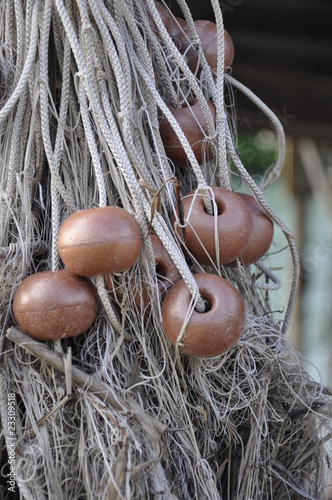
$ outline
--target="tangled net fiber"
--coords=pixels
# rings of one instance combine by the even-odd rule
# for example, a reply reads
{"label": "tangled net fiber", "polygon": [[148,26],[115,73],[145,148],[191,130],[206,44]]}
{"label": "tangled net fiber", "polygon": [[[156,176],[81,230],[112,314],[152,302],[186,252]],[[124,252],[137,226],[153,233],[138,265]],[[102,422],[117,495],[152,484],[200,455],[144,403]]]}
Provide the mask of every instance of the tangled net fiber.
{"label": "tangled net fiber", "polygon": [[[16,482],[22,499],[270,499],[325,498],[331,391],[309,377],[303,360],[286,337],[295,300],[299,274],[298,258],[292,234],[267,203],[262,193],[279,175],[285,156],[285,140],[278,119],[255,95],[224,70],[224,27],[218,0],[211,0],[218,32],[218,68],[214,71],[208,66],[197,37],[191,13],[184,0],[178,0],[203,71],[194,75],[164,25],[153,0],[3,0],[0,4],[0,98],[1,264],[0,315],[2,332],[0,390],[1,429],[1,463],[4,477],[9,438],[7,395],[16,394]],[[13,296],[24,278],[40,271],[61,269],[56,240],[62,221],[80,209],[117,205],[135,216],[145,241],[139,262],[126,273],[108,277],[123,289],[120,297],[108,292],[103,275],[92,278],[99,292],[99,314],[90,330],[75,338],[41,343],[28,337],[16,327],[12,311]],[[202,194],[207,211],[211,211],[214,184],[230,190],[235,184],[247,188],[277,227],[283,231],[293,263],[293,280],[284,319],[274,319],[269,297],[279,285],[266,261],[250,266],[202,266],[193,258],[187,261],[172,225],[180,185],[182,197],[192,189]],[[224,354],[207,359],[185,355],[166,338],[162,326],[160,299],[155,264],[149,234],[152,229],[159,237],[192,294],[192,308],[202,309],[202,301],[193,274],[209,272],[227,278],[240,292],[246,304],[246,325],[240,340]],[[236,117],[232,103],[234,90],[244,93],[272,121],[278,141],[279,156],[272,170],[257,185],[242,164],[236,145]],[[199,165],[189,143],[165,104],[181,105],[193,96],[198,99],[209,129],[205,139],[214,153]],[[176,132],[187,155],[189,168],[179,170],[166,156],[159,129],[159,113],[164,114]],[[145,314],[134,305],[133,283],[147,292],[150,306]],[[205,100],[212,100],[216,108],[215,124]],[[177,22],[166,4],[162,4],[172,25]],[[5,500],[10,495],[4,481],[0,494]]]}

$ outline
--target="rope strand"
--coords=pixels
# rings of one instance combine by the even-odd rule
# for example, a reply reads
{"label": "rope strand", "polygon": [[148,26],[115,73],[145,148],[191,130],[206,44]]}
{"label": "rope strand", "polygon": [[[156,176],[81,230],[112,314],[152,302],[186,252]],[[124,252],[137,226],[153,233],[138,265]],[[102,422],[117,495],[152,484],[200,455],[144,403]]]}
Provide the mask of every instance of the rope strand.
{"label": "rope strand", "polygon": [[[284,335],[290,324],[299,275],[298,259],[293,236],[270,206],[238,157],[236,146],[236,117],[232,88],[241,90],[272,120],[278,137],[279,158],[262,187],[278,176],[284,157],[284,136],[276,116],[251,92],[224,71],[224,32],[222,14],[217,0],[211,2],[216,18],[219,62],[216,72],[209,67],[186,0],[177,0],[187,24],[191,49],[196,51],[202,71],[193,75],[164,24],[177,24],[166,2],[159,4],[151,0],[3,0],[0,4],[0,82],[6,87],[0,97],[0,179],[1,215],[0,250],[0,314],[3,343],[0,355],[0,411],[4,443],[10,429],[7,396],[15,393],[16,481],[19,495],[25,498],[110,498],[213,499],[246,497],[263,500],[277,494],[279,500],[295,497],[323,498],[325,445],[331,434],[329,416],[331,392],[309,377],[304,360]],[[14,327],[13,301],[17,288],[25,277],[61,266],[56,242],[60,225],[72,212],[98,206],[119,206],[134,216],[141,230],[143,249],[135,265],[124,273],[91,277],[99,298],[98,318],[84,334],[47,343],[31,339]],[[224,243],[217,230],[218,210],[211,187],[217,185],[232,189],[229,168],[231,161],[267,216],[284,231],[293,260],[292,290],[282,322],[273,312],[273,292],[285,283],[272,273],[274,254],[254,265],[222,266],[218,260],[208,265],[198,263],[184,242],[179,242],[176,225],[181,222],[181,202],[191,190],[204,199],[205,209],[213,215],[216,256]],[[207,359],[181,353],[192,317],[199,313],[205,323],[199,334],[204,336],[214,304],[197,286],[195,274],[216,274],[231,283],[240,292],[246,307],[246,324],[238,343],[221,355]],[[164,270],[154,249],[152,232],[160,239],[164,254],[171,260],[190,293],[188,310],[183,310],[183,323],[172,346],[163,329],[163,301],[173,282],[163,280]],[[186,136],[167,106],[185,105],[194,96],[199,101],[209,129],[203,135],[214,153],[199,164]],[[188,157],[188,168],[180,168],[167,158],[159,129],[161,112],[171,124]],[[206,100],[213,101],[218,116],[215,126]],[[0,487],[0,497],[9,500],[9,493]],[[228,307],[225,299],[220,308],[221,315]]]}

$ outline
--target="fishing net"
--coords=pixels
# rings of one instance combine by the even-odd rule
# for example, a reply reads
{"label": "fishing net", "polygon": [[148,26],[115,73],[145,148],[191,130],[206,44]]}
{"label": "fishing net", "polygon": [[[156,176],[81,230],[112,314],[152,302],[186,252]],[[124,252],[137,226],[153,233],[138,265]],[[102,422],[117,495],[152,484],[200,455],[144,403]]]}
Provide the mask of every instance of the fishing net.
{"label": "fishing net", "polygon": [[[175,34],[183,29],[166,4],[157,5],[153,0],[3,0],[0,4],[0,71],[1,265],[0,314],[2,331],[0,384],[2,499],[10,498],[8,463],[15,443],[15,480],[22,499],[144,499],[256,499],[324,498],[328,460],[326,445],[330,438],[331,391],[309,377],[305,362],[286,337],[294,305],[300,272],[293,235],[264,199],[263,190],[279,177],[285,154],[285,140],[279,120],[253,93],[236,80],[224,66],[224,27],[219,3],[211,0],[217,26],[218,66],[212,71],[202,49],[189,8],[184,0],[178,0],[191,44],[198,60],[197,71],[189,70],[187,54],[180,53]],[[46,270],[58,271],[63,268],[57,244],[60,226],[68,217],[81,210],[109,206],[119,206],[134,217],[142,233],[143,247],[139,260],[125,272],[90,277],[98,292],[98,317],[83,335],[54,341],[39,342],[19,330],[12,311],[13,298],[23,279]],[[292,282],[284,318],[276,320],[270,298],[282,284],[271,270],[270,260],[278,249],[272,245],[269,255],[247,267],[238,259],[233,266],[222,265],[218,259],[202,265],[174,228],[190,224],[190,216],[183,222],[178,211],[182,201],[191,191],[203,198],[205,212],[216,218],[213,186],[249,192],[286,238],[283,251],[291,254],[293,266]],[[194,278],[196,274],[222,276],[240,292],[246,308],[245,327],[239,340],[221,355],[209,357],[190,356],[182,352],[184,333],[194,310],[203,315],[206,305]],[[266,175],[255,182],[242,164],[237,145],[234,92],[252,100],[272,124],[278,141],[278,159]],[[163,330],[162,302],[165,294],[149,234],[157,235],[191,295],[190,307],[183,314],[184,326],[175,343],[170,343]],[[196,99],[206,122],[200,162],[171,109],[187,105]],[[185,153],[187,165],[181,168],[167,156],[160,131],[161,119],[167,119]],[[10,434],[13,427],[8,397],[15,399],[15,436]],[[215,120],[206,101],[214,102]]]}

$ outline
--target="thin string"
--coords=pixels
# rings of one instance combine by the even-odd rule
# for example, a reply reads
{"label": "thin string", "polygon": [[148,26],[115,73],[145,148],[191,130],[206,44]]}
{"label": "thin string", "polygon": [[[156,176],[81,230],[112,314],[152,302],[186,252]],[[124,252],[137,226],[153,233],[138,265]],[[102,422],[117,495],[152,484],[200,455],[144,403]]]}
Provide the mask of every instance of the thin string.
{"label": "thin string", "polygon": [[[14,2],[10,1],[6,1],[5,6],[5,24],[4,33],[3,46],[5,53],[5,58],[12,61],[12,56],[15,44],[14,41]],[[1,5],[5,5],[3,1]]]}
{"label": "thin string", "polygon": [[117,333],[121,337],[128,341],[133,340],[132,336],[127,333],[124,328],[119,321],[109,299],[105,285],[104,278],[101,274],[96,277],[96,282],[99,296],[101,300],[109,319],[110,319],[111,324]]}
{"label": "thin string", "polygon": [[[131,110],[134,108],[131,95],[131,83],[128,57],[127,57],[121,36],[115,24],[104,5],[102,6],[103,15],[108,21],[108,26],[110,27],[112,35],[115,38],[119,52],[119,58],[117,50],[102,18],[96,7],[96,1],[90,1],[91,8],[104,41],[109,58],[112,63],[119,93],[120,110],[118,114],[120,118],[120,126],[122,123],[123,138],[126,149],[131,156],[132,162],[135,161],[138,165],[142,178],[150,177],[142,161],[143,155],[137,153],[135,145],[132,138],[132,132],[130,124],[132,115]],[[108,104],[106,82],[102,75],[99,82],[103,105],[108,108],[108,114],[110,114],[110,107]],[[122,68],[126,69],[123,72]]]}

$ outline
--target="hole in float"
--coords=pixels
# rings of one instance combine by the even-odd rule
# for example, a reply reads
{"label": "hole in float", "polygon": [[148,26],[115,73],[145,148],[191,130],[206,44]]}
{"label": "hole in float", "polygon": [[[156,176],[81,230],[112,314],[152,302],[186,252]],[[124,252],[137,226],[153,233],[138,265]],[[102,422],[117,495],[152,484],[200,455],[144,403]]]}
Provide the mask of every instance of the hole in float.
{"label": "hole in float", "polygon": [[205,309],[204,311],[200,311],[195,308],[195,312],[202,314],[204,314],[208,312],[212,309],[212,306],[209,301],[205,300],[202,296],[204,303]]}
{"label": "hole in float", "polygon": [[214,209],[217,208],[217,216],[220,216],[224,211],[224,207],[222,203],[219,203],[215,201],[214,205],[213,203],[212,206],[212,210],[213,210],[212,214],[209,213],[204,204],[204,212],[208,215],[215,216]]}
{"label": "hole in float", "polygon": [[165,277],[165,269],[162,263],[157,263],[155,267],[156,274],[161,277]]}

